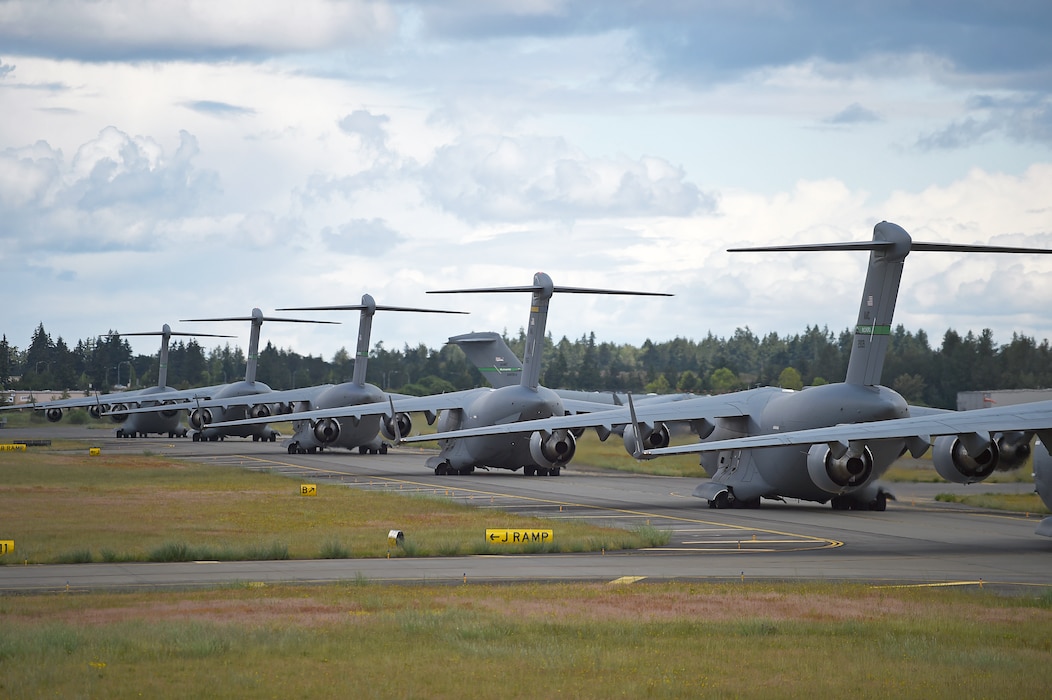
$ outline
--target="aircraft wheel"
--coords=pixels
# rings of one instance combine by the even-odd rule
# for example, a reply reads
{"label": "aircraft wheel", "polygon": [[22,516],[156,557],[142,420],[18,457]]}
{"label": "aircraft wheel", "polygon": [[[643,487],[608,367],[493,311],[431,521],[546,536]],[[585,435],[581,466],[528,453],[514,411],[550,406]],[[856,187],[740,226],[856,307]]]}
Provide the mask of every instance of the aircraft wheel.
{"label": "aircraft wheel", "polygon": [[531,477],[536,474],[536,467],[530,466],[524,466],[524,476]]}
{"label": "aircraft wheel", "polygon": [[732,504],[731,495],[727,492],[722,492],[715,497],[714,499],[709,501],[710,508],[721,509],[731,508]]}
{"label": "aircraft wheel", "polygon": [[870,503],[870,510],[883,512],[886,511],[887,503],[887,495],[881,490],[877,495],[873,502]]}
{"label": "aircraft wheel", "polygon": [[269,437],[269,441],[272,442],[276,442],[277,432],[272,432]]}
{"label": "aircraft wheel", "polygon": [[184,429],[182,432],[180,437],[185,438],[187,437],[188,431],[189,430]]}
{"label": "aircraft wheel", "polygon": [[435,475],[443,476],[447,474],[449,465],[444,461],[435,467]]}
{"label": "aircraft wheel", "polygon": [[293,442],[289,444],[287,450],[290,455],[297,453],[298,449],[298,443]]}
{"label": "aircraft wheel", "polygon": [[123,429],[118,429],[116,432],[116,437],[118,438],[122,438],[124,437],[124,433]]}
{"label": "aircraft wheel", "polygon": [[830,504],[833,510],[849,510],[851,506],[849,499],[842,497],[838,496],[831,499]]}
{"label": "aircraft wheel", "polygon": [[254,434],[253,436],[252,434],[252,441],[254,442],[258,442],[259,440],[259,435]]}
{"label": "aircraft wheel", "polygon": [[379,453],[382,455],[386,455],[388,452],[388,445],[384,442],[379,449]]}
{"label": "aircraft wheel", "polygon": [[561,468],[552,468],[549,473],[550,476],[557,477],[561,475]]}
{"label": "aircraft wheel", "polygon": [[195,442],[199,442],[200,440],[200,434],[196,432],[192,434],[192,441]]}

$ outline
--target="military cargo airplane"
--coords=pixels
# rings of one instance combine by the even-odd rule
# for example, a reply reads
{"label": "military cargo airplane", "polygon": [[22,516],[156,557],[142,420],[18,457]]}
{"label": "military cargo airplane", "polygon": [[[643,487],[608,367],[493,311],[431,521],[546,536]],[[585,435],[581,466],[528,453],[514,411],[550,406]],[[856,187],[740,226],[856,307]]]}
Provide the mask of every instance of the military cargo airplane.
{"label": "military cargo airplane", "polygon": [[[312,453],[328,447],[358,448],[361,452],[386,453],[388,444],[383,441],[381,433],[393,440],[392,419],[380,421],[380,412],[361,420],[342,425],[335,418],[312,422],[299,419],[297,413],[310,410],[379,402],[386,407],[387,395],[381,389],[365,382],[373,316],[378,311],[391,311],[459,314],[464,312],[377,305],[372,296],[364,294],[360,304],[352,305],[282,309],[278,311],[323,310],[357,310],[361,313],[352,381],[335,385],[326,384],[281,391],[270,391],[265,394],[266,402],[260,402],[260,394],[227,395],[194,402],[191,420],[200,431],[225,430],[227,426],[214,425],[215,414],[220,414],[227,422],[238,420],[247,408],[252,418],[269,418],[273,415],[287,414],[286,419],[293,421],[296,434],[284,443],[289,453]],[[411,430],[411,418],[405,414],[398,414],[394,420],[398,420],[404,435]],[[234,428],[245,430],[245,424]]]}
{"label": "military cargo airplane", "polygon": [[[687,422],[704,442],[850,423],[906,418],[913,414],[937,417],[945,411],[909,406],[899,394],[879,384],[904,262],[910,251],[934,251],[1051,254],[1051,249],[961,245],[916,242],[897,224],[882,222],[875,226],[872,241],[810,245],[732,249],[736,251],[870,251],[870,260],[845,381],[795,391],[766,387],[720,396],[701,397],[670,403],[635,406],[583,415],[530,421],[512,427],[501,425],[457,430],[436,437],[450,439],[532,430],[537,442],[561,431],[594,427],[602,440],[621,429],[626,450],[640,458],[703,449],[696,445],[669,448],[668,422]],[[700,462],[712,479],[697,486],[693,495],[706,499],[711,507],[757,507],[761,498],[830,502],[835,509],[884,509],[889,495],[875,480],[907,449],[924,452],[928,444],[921,439],[875,439],[864,444],[815,444],[805,453],[794,447],[724,450],[703,453]],[[1019,467],[1029,452],[1025,434],[1010,430],[996,437],[998,459],[1003,468]],[[966,461],[978,459],[992,441],[972,438],[936,446],[958,470],[967,470]]]}
{"label": "military cargo airplane", "polygon": [[[122,423],[116,432],[117,438],[144,436],[151,433],[166,434],[170,437],[186,437],[188,431],[179,421],[178,409],[148,410],[152,407],[173,404],[191,397],[214,391],[218,387],[211,387],[182,391],[167,386],[169,342],[172,336],[227,337],[233,336],[172,331],[168,324],[164,324],[160,332],[111,333],[115,336],[160,336],[158,385],[139,390],[104,394],[35,404],[31,407],[43,412],[48,421],[56,422],[62,419],[63,412],[72,408],[85,407],[95,419],[107,414],[115,423]],[[143,411],[132,415],[126,411],[132,407],[144,407]]]}
{"label": "military cargo airplane", "polygon": [[[221,430],[209,425],[219,412],[220,418],[231,419],[246,417],[269,417],[274,412],[270,405],[274,402],[268,396],[272,391],[268,385],[256,380],[260,334],[263,322],[311,323],[318,324],[336,324],[337,322],[271,317],[264,316],[260,308],[254,308],[248,317],[236,317],[184,319],[183,322],[209,322],[248,321],[251,325],[245,377],[243,381],[223,385],[206,397],[197,398],[186,408],[190,411],[189,420],[195,431],[192,436],[193,441],[216,441],[229,436],[252,437],[253,441],[264,440],[274,442],[279,434],[265,424]],[[225,410],[219,405],[215,409],[199,407],[201,400],[226,400],[250,396],[259,398],[258,402],[241,404]]]}
{"label": "military cargo airplane", "polygon": [[[801,455],[826,450],[833,454],[863,454],[869,444],[887,441],[897,442],[921,455],[934,440],[932,459],[937,473],[949,482],[965,484],[982,482],[996,470],[1005,468],[1005,447],[1011,451],[1006,460],[1010,466],[1030,454],[1030,438],[1038,436],[1033,453],[1033,468],[1036,491],[1048,508],[1052,509],[1052,400],[999,407],[964,411],[948,411],[932,415],[871,422],[839,424],[832,426],[720,440],[651,451],[652,455],[691,452],[759,450],[774,448],[789,448]],[[1052,517],[1043,520],[1037,529],[1038,534],[1052,537]]]}
{"label": "military cargo airplane", "polygon": [[[399,399],[390,403],[390,408],[381,403],[345,408],[336,408],[304,412],[299,418],[319,422],[330,418],[355,421],[370,413],[383,412],[390,419],[393,412],[424,412],[431,423],[441,411],[438,426],[440,431],[498,424],[513,424],[518,421],[564,415],[571,412],[611,409],[610,403],[562,398],[558,393],[539,384],[541,358],[549,301],[553,293],[604,294],[647,296],[673,296],[665,293],[642,292],[555,286],[547,274],[538,271],[529,286],[432,291],[428,293],[531,293],[531,303],[523,364],[519,382],[495,388],[480,388],[425,397]],[[440,454],[427,459],[427,467],[437,474],[468,474],[479,468],[523,469],[525,474],[558,476],[575,452],[575,438],[568,430],[559,430],[545,433],[509,430],[510,436],[440,440]],[[404,434],[399,431],[394,437],[400,441]],[[238,421],[232,425],[243,425],[251,421]]]}

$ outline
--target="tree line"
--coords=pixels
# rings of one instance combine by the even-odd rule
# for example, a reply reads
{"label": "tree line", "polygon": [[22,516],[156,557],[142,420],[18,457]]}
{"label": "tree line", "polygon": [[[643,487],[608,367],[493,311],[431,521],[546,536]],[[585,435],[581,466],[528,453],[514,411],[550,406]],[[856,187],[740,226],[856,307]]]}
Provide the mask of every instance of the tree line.
{"label": "tree line", "polygon": [[[546,337],[540,381],[547,387],[599,391],[724,393],[756,386],[795,388],[843,380],[854,335],[848,328],[835,334],[826,327],[808,326],[803,333],[784,336],[772,332],[760,337],[746,327],[725,338],[709,334],[701,340],[678,338],[658,343],[648,339],[640,346],[597,341],[594,332],[577,339]],[[1014,333],[1010,341],[999,346],[988,329],[978,334],[946,331],[939,346],[933,349],[924,330],[912,333],[899,324],[892,333],[882,380],[913,404],[955,409],[957,392],[996,389],[1045,388],[1052,386],[1052,352],[1047,339],[1039,343],[1031,337]],[[0,339],[0,384],[5,389],[95,391],[106,392],[118,387],[143,388],[157,383],[159,368],[157,355],[133,355],[129,343],[112,331],[103,336],[79,341],[72,347],[60,337],[54,340],[40,323],[24,351]],[[485,380],[456,345],[430,349],[423,344],[390,350],[378,341],[369,353],[368,380],[386,390],[418,395],[483,386]],[[258,359],[257,378],[277,390],[351,380],[354,357],[343,347],[329,360],[265,344]],[[194,340],[169,345],[168,386],[188,388],[236,381],[244,377],[246,358],[241,348],[228,344],[207,350]],[[521,358],[526,334],[521,328],[516,336],[503,335],[510,348]]]}

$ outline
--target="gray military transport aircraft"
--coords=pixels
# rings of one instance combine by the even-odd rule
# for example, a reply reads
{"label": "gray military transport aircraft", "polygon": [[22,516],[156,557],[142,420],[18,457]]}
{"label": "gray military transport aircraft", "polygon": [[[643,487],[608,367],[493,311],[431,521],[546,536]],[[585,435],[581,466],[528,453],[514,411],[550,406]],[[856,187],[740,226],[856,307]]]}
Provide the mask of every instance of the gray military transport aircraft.
{"label": "gray military transport aircraft", "polygon": [[[207,322],[248,321],[251,325],[245,380],[218,386],[211,390],[189,390],[188,405],[178,406],[190,410],[189,421],[195,432],[191,435],[194,441],[216,441],[228,436],[251,437],[254,441],[265,440],[275,442],[278,433],[265,424],[237,428],[230,430],[218,430],[208,425],[215,415],[212,409],[198,407],[201,401],[232,399],[239,397],[258,397],[259,401],[232,407],[228,413],[221,408],[216,409],[224,418],[269,417],[272,413],[271,402],[265,396],[273,392],[269,386],[256,380],[256,375],[261,327],[264,321],[295,323],[334,324],[339,322],[296,319],[264,316],[260,308],[254,308],[250,316],[194,319],[183,319],[182,322]],[[145,409],[139,408],[124,413],[140,413]],[[112,406],[110,412],[102,415],[114,414]]]}
{"label": "gray military transport aircraft", "polygon": [[[167,434],[169,438],[186,437],[188,429],[180,424],[178,409],[166,408],[157,411],[157,406],[168,406],[193,396],[215,391],[219,387],[210,387],[181,391],[167,385],[169,342],[172,336],[227,337],[231,336],[203,333],[173,332],[168,324],[164,324],[160,332],[110,333],[114,336],[160,336],[158,384],[152,387],[128,392],[119,392],[53,401],[12,408],[25,408],[30,407],[43,412],[49,422],[58,422],[63,417],[63,411],[84,406],[95,419],[105,415],[121,425],[115,433],[118,438],[145,436],[152,433]],[[143,408],[134,414],[128,412],[134,408]]]}
{"label": "gray military transport aircraft", "polygon": [[[602,440],[620,429],[627,451],[640,458],[707,449],[697,444],[670,448],[667,422],[687,422],[704,443],[837,425],[924,416],[937,420],[945,411],[909,406],[899,394],[879,384],[904,262],[910,251],[930,251],[1049,254],[1052,250],[1014,247],[961,245],[916,242],[897,224],[882,222],[875,226],[872,241],[810,245],[731,249],[735,251],[870,251],[870,260],[845,381],[795,391],[766,387],[720,396],[701,397],[670,403],[634,406],[585,415],[531,421],[511,427],[502,425],[456,430],[436,437],[447,439],[493,435],[512,431],[534,431],[540,441],[561,431],[594,427]],[[762,498],[830,502],[835,509],[884,509],[889,495],[876,481],[906,449],[921,455],[928,447],[927,441],[916,436],[906,439],[875,439],[865,442],[838,441],[814,443],[806,452],[791,446],[704,451],[700,462],[711,478],[696,488],[693,494],[717,508],[758,506]],[[1029,454],[1029,439],[1022,427],[986,436],[966,434],[964,439],[937,442],[937,458],[948,473],[968,474],[976,461],[993,461],[998,469],[1018,468]]]}
{"label": "gray military transport aircraft", "polygon": [[[364,294],[360,304],[318,307],[285,308],[278,311],[327,310],[360,310],[360,319],[352,381],[336,384],[325,384],[280,391],[270,391],[264,394],[228,394],[194,402],[191,421],[206,436],[212,431],[226,431],[229,426],[213,424],[223,421],[235,421],[244,417],[246,409],[252,418],[268,418],[280,414],[293,421],[295,434],[284,443],[290,454],[305,454],[332,447],[357,448],[363,453],[386,453],[388,445],[380,435],[394,440],[395,430],[390,421],[397,420],[403,434],[408,434],[412,426],[410,417],[403,413],[382,420],[379,414],[343,424],[333,418],[316,421],[299,420],[298,413],[310,410],[388,401],[388,395],[376,386],[365,382],[373,316],[378,311],[461,314],[466,312],[378,305],[371,295]],[[233,430],[250,430],[243,425],[233,426]]]}
{"label": "gray military transport aircraft", "polygon": [[[550,299],[554,292],[564,293],[649,296],[672,296],[672,294],[555,286],[547,274],[538,271],[529,286],[431,291],[427,293],[531,293],[531,305],[520,382],[493,388],[479,388],[431,396],[393,400],[389,407],[381,403],[304,412],[298,417],[316,422],[331,418],[354,421],[372,413],[424,412],[429,422],[433,422],[439,412],[438,429],[443,432],[464,428],[470,428],[564,415],[574,412],[611,409],[610,403],[564,398],[555,391],[540,385],[541,355]],[[523,469],[526,475],[558,476],[575,452],[575,436],[567,430],[521,432],[509,429],[509,435],[440,440],[441,453],[427,460],[427,467],[437,474],[470,474],[477,468]],[[253,423],[250,419],[223,425],[237,426]],[[394,437],[398,442],[404,438],[400,430]],[[432,435],[419,439],[435,439]]]}
{"label": "gray military transport aircraft", "polygon": [[[650,451],[651,455],[690,452],[761,450],[772,448],[789,448],[803,455],[802,447],[807,446],[809,452],[822,445],[831,452],[862,454],[870,443],[896,441],[921,454],[934,439],[933,463],[937,472],[948,481],[964,484],[980,483],[1005,464],[1002,450],[1006,443],[1006,436],[1013,436],[1010,449],[1016,449],[1008,461],[1015,463],[1019,454],[1027,454],[1032,436],[1038,436],[1033,453],[1033,472],[1036,491],[1047,507],[1052,509],[1052,400],[1015,405],[871,422],[838,424],[833,426],[714,441]],[[1036,534],[1052,537],[1052,517],[1041,520]]]}

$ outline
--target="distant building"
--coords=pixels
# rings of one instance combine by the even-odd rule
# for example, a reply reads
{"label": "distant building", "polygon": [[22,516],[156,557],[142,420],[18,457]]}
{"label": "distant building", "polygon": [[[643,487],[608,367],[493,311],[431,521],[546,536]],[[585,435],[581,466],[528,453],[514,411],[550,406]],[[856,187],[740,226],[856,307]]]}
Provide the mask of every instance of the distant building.
{"label": "distant building", "polygon": [[1029,403],[1047,400],[1052,400],[1052,389],[1020,389],[1016,390],[1003,390],[958,392],[957,399],[957,410],[968,410]]}

